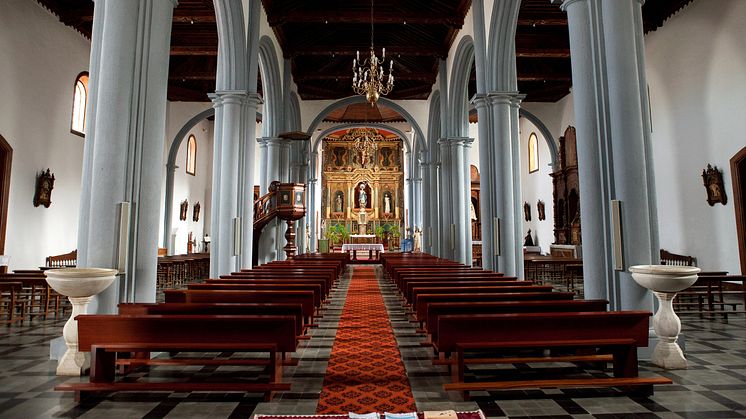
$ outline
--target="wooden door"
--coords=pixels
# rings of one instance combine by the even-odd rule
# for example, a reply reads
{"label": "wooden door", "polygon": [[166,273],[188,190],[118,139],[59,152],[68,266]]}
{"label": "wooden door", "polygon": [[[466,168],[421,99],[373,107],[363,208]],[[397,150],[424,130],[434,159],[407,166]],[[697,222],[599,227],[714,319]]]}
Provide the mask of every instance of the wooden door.
{"label": "wooden door", "polygon": [[737,230],[741,271],[742,275],[746,274],[746,201],[746,163],[746,146],[730,159],[734,202],[736,225]]}
{"label": "wooden door", "polygon": [[[5,243],[7,223],[7,218],[9,198],[10,178],[11,173],[12,149],[2,136],[0,136],[0,255],[4,254],[5,250]],[[6,269],[6,267],[2,267],[1,269]]]}

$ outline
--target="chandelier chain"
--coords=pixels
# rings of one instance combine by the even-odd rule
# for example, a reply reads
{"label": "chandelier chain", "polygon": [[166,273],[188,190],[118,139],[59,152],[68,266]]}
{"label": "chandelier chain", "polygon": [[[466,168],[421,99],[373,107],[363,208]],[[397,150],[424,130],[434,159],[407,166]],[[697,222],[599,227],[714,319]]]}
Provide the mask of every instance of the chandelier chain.
{"label": "chandelier chain", "polygon": [[375,54],[374,45],[374,0],[371,0],[370,20],[371,28],[371,37],[369,58],[364,57],[361,61],[359,51],[357,51],[356,57],[353,61],[353,73],[352,88],[355,93],[366,97],[366,99],[372,106],[376,103],[380,96],[384,96],[390,93],[393,88],[394,81],[393,72],[393,59],[389,63],[389,70],[388,74],[384,74],[383,64],[385,64],[385,48],[382,49],[382,55],[380,60]]}

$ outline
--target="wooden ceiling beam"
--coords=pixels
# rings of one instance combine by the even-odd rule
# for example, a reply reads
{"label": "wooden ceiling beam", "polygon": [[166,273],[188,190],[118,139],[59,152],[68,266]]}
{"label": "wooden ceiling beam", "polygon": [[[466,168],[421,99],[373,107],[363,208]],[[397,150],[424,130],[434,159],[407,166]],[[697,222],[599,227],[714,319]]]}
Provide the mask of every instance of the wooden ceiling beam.
{"label": "wooden ceiling beam", "polygon": [[518,72],[517,77],[518,81],[560,81],[571,82],[571,74],[555,73],[524,73]]}
{"label": "wooden ceiling beam", "polygon": [[[200,9],[177,8],[173,12],[173,22],[184,23],[216,23],[215,11],[208,8]],[[81,8],[68,9],[60,12],[59,17],[64,22],[93,22],[93,7],[83,7]]]}
{"label": "wooden ceiling beam", "polygon": [[[293,10],[285,13],[278,13],[268,18],[270,26],[277,26],[286,24],[303,23],[336,24],[344,23],[355,24],[370,24],[370,12],[366,10],[344,11],[336,10],[332,11],[326,10]],[[409,24],[444,25],[460,29],[464,23],[464,18],[456,15],[447,15],[424,10],[413,11],[391,10],[377,10],[374,14],[374,24]]]}
{"label": "wooden ceiling beam", "polygon": [[516,57],[527,58],[570,58],[570,48],[520,48],[516,50]]}
{"label": "wooden ceiling beam", "polygon": [[[293,78],[297,84],[298,83],[307,81],[322,80],[340,80],[349,79],[351,82],[352,76],[352,71],[348,72],[342,73],[305,73],[301,76]],[[434,83],[436,79],[436,75],[422,72],[416,73],[404,74],[395,72],[394,75],[395,80],[405,80],[427,82]]]}
{"label": "wooden ceiling beam", "polygon": [[534,16],[526,15],[520,15],[518,21],[518,26],[568,26],[568,21],[566,17],[549,17],[538,15]]}
{"label": "wooden ceiling beam", "polygon": [[[349,46],[337,45],[335,46],[307,47],[294,49],[290,48],[288,54],[290,57],[307,56],[330,56],[335,55],[352,57],[356,55],[357,51],[361,51],[361,55],[367,54],[369,46]],[[447,55],[447,51],[442,46],[428,45],[422,45],[420,46],[386,46],[387,60],[397,55],[408,56],[425,56],[438,57]],[[377,54],[380,54],[380,46],[376,48]]]}
{"label": "wooden ceiling beam", "polygon": [[218,49],[217,45],[213,46],[177,46],[171,45],[170,55],[175,56],[217,56]]}

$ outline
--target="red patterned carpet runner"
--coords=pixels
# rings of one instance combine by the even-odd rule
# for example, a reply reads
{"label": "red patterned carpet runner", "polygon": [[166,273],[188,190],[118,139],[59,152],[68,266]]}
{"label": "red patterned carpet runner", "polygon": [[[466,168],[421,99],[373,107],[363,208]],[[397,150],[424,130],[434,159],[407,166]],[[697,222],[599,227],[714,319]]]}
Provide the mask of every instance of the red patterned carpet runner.
{"label": "red patterned carpet runner", "polygon": [[370,412],[416,412],[416,406],[396,341],[391,328],[375,274],[374,268],[369,266],[355,266],[332,351],[317,409],[317,414],[345,414],[349,412],[365,413]]}

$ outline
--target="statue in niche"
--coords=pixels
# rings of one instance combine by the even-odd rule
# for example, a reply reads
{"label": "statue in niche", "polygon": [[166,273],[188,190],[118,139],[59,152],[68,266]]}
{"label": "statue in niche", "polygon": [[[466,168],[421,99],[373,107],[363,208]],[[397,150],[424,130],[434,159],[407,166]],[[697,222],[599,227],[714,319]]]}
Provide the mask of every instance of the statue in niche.
{"label": "statue in niche", "polygon": [[367,195],[365,185],[364,183],[361,183],[359,187],[359,195],[358,199],[359,207],[362,208],[366,208],[367,206]]}
{"label": "statue in niche", "polygon": [[343,197],[343,193],[339,190],[335,195],[335,203],[334,212],[342,212],[343,210],[343,204],[344,200]]}
{"label": "statue in niche", "polygon": [[384,198],[383,196],[384,202],[384,213],[389,215],[392,211],[391,210],[391,195],[388,191],[384,193]]}

